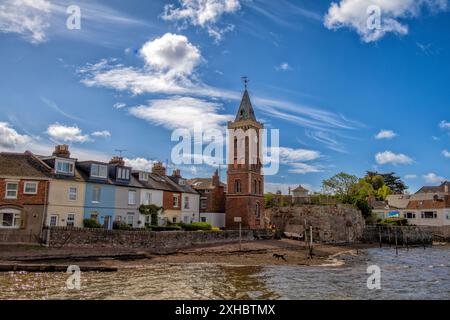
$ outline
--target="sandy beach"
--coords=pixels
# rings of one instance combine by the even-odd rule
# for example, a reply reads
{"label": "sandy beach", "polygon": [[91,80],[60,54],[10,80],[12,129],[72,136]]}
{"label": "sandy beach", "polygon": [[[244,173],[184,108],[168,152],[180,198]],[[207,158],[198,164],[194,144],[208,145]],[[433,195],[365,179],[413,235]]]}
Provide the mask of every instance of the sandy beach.
{"label": "sandy beach", "polygon": [[243,243],[241,251],[238,243],[203,246],[197,246],[185,249],[171,250],[160,252],[152,252],[139,249],[81,248],[53,248],[7,245],[9,246],[0,246],[0,264],[18,264],[22,263],[33,264],[74,264],[90,266],[94,265],[103,266],[111,266],[119,268],[130,268],[158,264],[210,263],[253,266],[271,265],[314,266],[318,265],[339,266],[344,263],[338,258],[342,255],[355,256],[368,245],[348,245],[344,246],[319,244],[314,245],[312,259],[308,249],[302,241],[285,239],[281,240],[275,240],[255,241]]}

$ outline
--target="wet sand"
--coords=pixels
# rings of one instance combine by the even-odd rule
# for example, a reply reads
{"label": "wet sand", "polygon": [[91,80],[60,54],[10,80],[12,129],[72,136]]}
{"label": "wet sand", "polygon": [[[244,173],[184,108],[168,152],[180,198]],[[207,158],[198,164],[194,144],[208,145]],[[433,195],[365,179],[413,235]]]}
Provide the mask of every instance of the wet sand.
{"label": "wet sand", "polygon": [[122,268],[139,268],[147,265],[162,264],[206,263],[251,266],[284,265],[313,266],[323,265],[330,266],[339,266],[344,265],[341,255],[356,256],[368,245],[336,245],[314,244],[312,259],[304,242],[294,240],[284,239],[282,240],[267,240],[242,243],[242,251],[238,243],[202,246],[162,252],[152,252],[141,249],[82,248],[47,248],[37,246],[33,247],[6,245],[0,246],[0,264],[11,263],[33,263],[47,265],[64,263],[68,265],[73,264],[88,266],[106,266]]}

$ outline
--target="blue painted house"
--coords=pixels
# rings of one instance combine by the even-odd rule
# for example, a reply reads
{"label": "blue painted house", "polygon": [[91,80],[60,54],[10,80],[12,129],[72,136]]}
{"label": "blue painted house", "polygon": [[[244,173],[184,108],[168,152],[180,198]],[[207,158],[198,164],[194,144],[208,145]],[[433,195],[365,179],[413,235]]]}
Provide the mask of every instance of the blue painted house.
{"label": "blue painted house", "polygon": [[112,229],[114,219],[115,207],[115,201],[116,187],[109,177],[109,164],[95,161],[86,161],[82,162],[78,162],[77,167],[83,176],[86,183],[85,193],[84,216],[85,219],[96,219],[105,229]]}

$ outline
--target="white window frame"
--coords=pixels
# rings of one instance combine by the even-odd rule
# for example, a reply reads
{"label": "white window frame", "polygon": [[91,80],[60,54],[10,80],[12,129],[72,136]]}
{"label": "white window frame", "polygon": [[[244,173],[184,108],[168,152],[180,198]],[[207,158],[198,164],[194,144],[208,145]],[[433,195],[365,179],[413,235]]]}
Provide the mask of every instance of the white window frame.
{"label": "white window frame", "polygon": [[144,205],[150,205],[152,202],[152,196],[153,198],[152,192],[145,192],[144,195]]}
{"label": "white window frame", "polygon": [[[19,182],[17,181],[13,181],[15,182],[9,181],[11,182],[6,182],[5,191],[5,199],[17,199],[18,197],[19,186]],[[10,185],[16,185],[16,189],[14,190],[8,190],[8,186]],[[9,196],[8,193],[10,191],[14,191],[15,193],[15,195],[13,196]]]}
{"label": "white window frame", "polygon": [[[75,165],[73,161],[58,159],[56,159],[55,162],[55,173],[59,174],[72,175],[74,174]],[[63,169],[65,164],[69,165],[68,166],[69,171],[62,170]],[[61,170],[58,167],[59,164],[61,164]]]}
{"label": "white window frame", "polygon": [[[68,200],[71,201],[77,201],[78,199],[78,188],[73,186],[70,186],[68,189]],[[75,199],[71,199],[71,195],[75,195]],[[73,193],[72,194],[71,189],[75,189],[75,193]]]}
{"label": "white window frame", "polygon": [[[91,177],[98,178],[102,178],[104,179],[108,177],[108,166],[106,165],[93,163],[92,165],[91,163],[90,175]],[[105,175],[101,175],[100,170],[100,168],[103,168],[105,171]],[[99,173],[98,174],[94,174],[93,171],[94,171],[94,167],[98,168],[98,170],[95,170]]]}
{"label": "white window frame", "polygon": [[144,172],[140,172],[139,175],[139,180],[142,181],[148,181],[148,173]]}
{"label": "white window frame", "polygon": [[117,177],[115,178],[122,180],[129,180],[130,178],[130,169],[126,168],[117,167]]}
{"label": "white window frame", "polygon": [[[96,185],[94,187],[93,185],[92,194],[92,202],[95,203],[100,203],[101,201],[101,190],[102,188],[100,186]],[[96,192],[94,191],[98,190],[98,199],[95,199]]]}
{"label": "white window frame", "polygon": [[[59,224],[59,216],[56,214],[51,214],[49,217],[49,226],[57,227]],[[52,225],[52,218],[56,218],[56,225]]]}
{"label": "white window frame", "polygon": [[190,209],[189,196],[185,196],[184,199],[184,209]]}
{"label": "white window frame", "polygon": [[172,200],[172,207],[175,208],[179,208],[179,196],[178,194],[174,194]]}
{"label": "white window frame", "polygon": [[[128,205],[136,205],[136,197],[137,193],[136,190],[128,190]],[[131,196],[132,195],[134,196]]]}
{"label": "white window frame", "polygon": [[[20,210],[14,209],[9,209],[5,208],[7,209],[2,209],[0,212],[1,217],[0,224],[0,229],[19,229],[21,228],[22,220],[22,213]],[[11,226],[3,226],[3,214],[12,214],[13,217],[12,224]],[[17,226],[17,221],[19,221],[18,225]]]}
{"label": "white window frame", "polygon": [[[127,215],[127,219],[126,221],[127,225],[131,226],[132,228],[134,225],[134,213],[128,213]],[[130,222],[131,219],[131,224]]]}
{"label": "white window frame", "polygon": [[[66,225],[68,227],[75,227],[75,223],[76,217],[75,213],[69,213],[67,214]],[[71,220],[73,223],[73,225],[69,225],[69,220]],[[73,217],[73,219],[68,219],[70,218],[68,217]]]}
{"label": "white window frame", "polygon": [[[34,195],[38,194],[38,184],[40,184],[36,181],[25,181],[24,184],[23,189],[23,193],[27,195]],[[28,192],[26,191],[27,187],[27,185],[34,185],[35,187],[35,191],[33,192]]]}

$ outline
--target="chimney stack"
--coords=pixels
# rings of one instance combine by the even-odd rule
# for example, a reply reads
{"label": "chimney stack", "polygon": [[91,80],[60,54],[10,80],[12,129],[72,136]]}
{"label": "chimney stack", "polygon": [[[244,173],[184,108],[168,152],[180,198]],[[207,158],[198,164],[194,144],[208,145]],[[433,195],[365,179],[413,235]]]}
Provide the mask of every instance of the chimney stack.
{"label": "chimney stack", "polygon": [[55,149],[53,153],[53,156],[58,157],[66,158],[70,158],[69,146],[64,144],[65,145],[57,145],[56,144]]}
{"label": "chimney stack", "polygon": [[180,169],[175,169],[174,171],[173,169],[172,177],[181,178],[181,173]]}
{"label": "chimney stack", "polygon": [[219,187],[220,185],[220,179],[219,175],[218,170],[216,170],[212,178],[212,185],[215,187]]}
{"label": "chimney stack", "polygon": [[449,193],[449,183],[447,180],[444,185],[444,191],[445,193]]}
{"label": "chimney stack", "polygon": [[153,165],[152,169],[152,173],[157,174],[163,176],[167,175],[166,174],[166,169],[162,163],[163,162],[157,162]]}
{"label": "chimney stack", "polygon": [[109,164],[114,165],[121,166],[125,166],[125,163],[122,157],[118,156],[114,156],[110,161]]}

